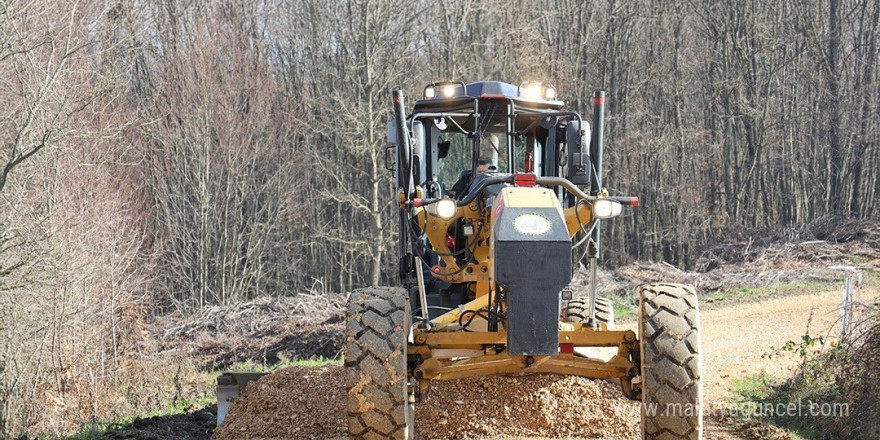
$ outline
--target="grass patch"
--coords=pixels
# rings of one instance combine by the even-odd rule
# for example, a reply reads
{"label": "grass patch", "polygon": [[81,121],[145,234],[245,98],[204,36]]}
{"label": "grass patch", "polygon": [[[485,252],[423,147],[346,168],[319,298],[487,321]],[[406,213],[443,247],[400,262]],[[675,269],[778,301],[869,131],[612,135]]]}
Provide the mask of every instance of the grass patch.
{"label": "grass patch", "polygon": [[726,413],[734,419],[741,430],[749,432],[755,437],[769,440],[773,439],[800,440],[804,438],[784,427],[783,415],[777,414],[777,411],[789,411],[788,403],[783,400],[777,389],[779,385],[779,380],[767,374],[757,374],[733,380],[729,386],[732,393],[731,403]]}
{"label": "grass patch", "polygon": [[771,384],[775,382],[774,378],[766,374],[761,374],[733,380],[730,386],[731,390],[734,394],[738,401],[750,401],[761,402],[770,399],[774,394]]}
{"label": "grass patch", "polygon": [[[840,289],[840,282],[805,282],[801,283],[785,283],[764,287],[742,287],[737,289],[708,292],[700,297],[700,303],[714,303],[726,301],[734,301],[755,299],[776,294],[811,293]],[[639,299],[635,292],[627,292],[624,296],[613,295],[609,297],[614,304],[615,318],[619,320],[637,315]],[[880,276],[866,274],[865,285],[868,286],[871,281],[880,286]]]}
{"label": "grass patch", "polygon": [[[272,364],[268,364],[257,362],[250,360],[236,363],[222,369],[222,371],[262,372],[273,372],[285,368],[297,366],[314,368],[315,367],[322,367],[328,365],[342,365],[343,361],[342,358],[328,358],[320,356],[307,359],[293,359],[281,358],[280,362]],[[215,376],[220,374],[221,370],[214,370]]]}
{"label": "grass patch", "polygon": [[[129,429],[134,422],[138,419],[146,419],[156,417],[167,417],[180,415],[212,405],[216,403],[216,396],[212,395],[204,394],[200,396],[192,399],[181,399],[169,406],[152,410],[144,413],[123,417],[115,421],[107,423],[96,423],[83,426],[79,432],[70,436],[61,437],[61,440],[94,440],[99,438],[105,433],[111,431],[123,431]],[[47,440],[53,437],[39,437]]]}
{"label": "grass patch", "polygon": [[[92,428],[86,429],[76,434],[70,436],[62,437],[61,436],[61,440],[94,440],[98,438],[106,431],[113,427],[110,425],[100,425]],[[39,437],[42,439],[49,439],[52,437]]]}
{"label": "grass patch", "polygon": [[638,299],[636,295],[630,292],[623,296],[611,296],[611,300],[613,304],[615,319],[619,319],[636,315],[638,310]]}
{"label": "grass patch", "polygon": [[825,282],[805,282],[803,283],[785,283],[764,287],[742,287],[738,289],[717,291],[709,293],[704,296],[706,302],[710,303],[714,302],[747,298],[779,293],[792,293],[796,292],[803,293],[808,293],[824,291],[837,288],[839,283]]}

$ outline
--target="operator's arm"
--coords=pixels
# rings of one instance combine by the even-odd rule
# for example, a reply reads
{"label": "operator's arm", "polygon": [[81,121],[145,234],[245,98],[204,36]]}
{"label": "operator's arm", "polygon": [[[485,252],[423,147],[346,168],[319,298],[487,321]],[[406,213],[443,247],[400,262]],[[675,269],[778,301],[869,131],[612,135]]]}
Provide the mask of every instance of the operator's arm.
{"label": "operator's arm", "polygon": [[452,188],[451,191],[456,199],[460,199],[464,194],[472,179],[472,170],[466,170],[461,172],[459,177],[457,181]]}

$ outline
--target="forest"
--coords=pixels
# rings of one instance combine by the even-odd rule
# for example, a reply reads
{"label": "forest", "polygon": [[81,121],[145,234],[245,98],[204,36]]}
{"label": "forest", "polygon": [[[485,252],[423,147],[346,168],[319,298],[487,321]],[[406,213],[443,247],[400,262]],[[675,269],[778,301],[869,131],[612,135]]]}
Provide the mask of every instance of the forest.
{"label": "forest", "polygon": [[604,233],[603,265],[652,259],[692,270],[708,244],[785,232],[827,215],[861,218],[880,218],[880,2],[873,0],[507,0],[258,0],[254,1],[144,0],[1,0],[0,5],[0,437],[28,432],[43,400],[60,399],[73,387],[93,389],[95,395],[132,373],[131,355],[148,349],[138,343],[145,321],[169,313],[191,314],[213,305],[227,305],[258,297],[347,291],[366,285],[395,284],[397,227],[394,178],[384,165],[386,125],[391,118],[391,89],[403,89],[410,105],[435,80],[553,83],[568,107],[589,119],[593,90],[607,91],[605,181],[611,194],[639,196],[642,204],[608,225]]}

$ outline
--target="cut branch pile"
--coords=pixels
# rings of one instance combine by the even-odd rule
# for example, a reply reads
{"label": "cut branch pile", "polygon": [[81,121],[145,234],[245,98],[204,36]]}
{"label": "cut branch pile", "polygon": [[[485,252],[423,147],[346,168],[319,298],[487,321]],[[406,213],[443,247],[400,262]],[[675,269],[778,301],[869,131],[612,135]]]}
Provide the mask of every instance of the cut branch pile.
{"label": "cut branch pile", "polygon": [[[685,271],[664,262],[636,262],[610,271],[600,270],[598,274],[598,293],[604,296],[624,296],[639,285],[659,281],[674,282],[695,285],[701,292],[765,287],[782,284],[833,281],[844,279],[851,273],[837,266],[844,266],[860,269],[880,269],[880,222],[876,221],[827,216],[798,229],[789,229],[776,236],[767,238],[742,237],[741,241],[711,246],[705,250],[697,262],[695,271]],[[588,291],[588,278],[586,270],[582,269],[575,273],[573,287],[582,294]]]}
{"label": "cut branch pile", "polygon": [[344,296],[331,294],[322,295],[301,294],[292,298],[263,297],[229,306],[215,306],[207,307],[190,317],[185,317],[181,314],[176,313],[164,318],[171,322],[178,321],[173,325],[166,327],[161,336],[167,338],[180,338],[203,332],[236,332],[240,333],[264,331],[280,324],[290,322],[292,318],[306,317],[310,320],[325,321],[333,317],[342,307],[345,300]]}
{"label": "cut branch pile", "polygon": [[263,297],[229,306],[217,306],[206,308],[191,317],[175,314],[162,317],[156,326],[155,339],[162,341],[161,351],[186,350],[193,360],[202,368],[211,369],[227,367],[237,362],[246,361],[271,364],[286,359],[305,359],[317,357],[336,358],[341,351],[341,342],[344,296],[336,294],[319,295],[301,294],[292,298],[277,298]]}

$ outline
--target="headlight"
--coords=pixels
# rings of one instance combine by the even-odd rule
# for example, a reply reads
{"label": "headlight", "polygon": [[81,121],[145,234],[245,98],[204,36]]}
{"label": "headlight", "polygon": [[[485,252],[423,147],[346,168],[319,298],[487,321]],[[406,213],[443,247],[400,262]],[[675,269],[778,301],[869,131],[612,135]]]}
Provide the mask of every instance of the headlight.
{"label": "headlight", "polygon": [[452,84],[446,84],[441,87],[441,90],[444,97],[449,98],[455,96],[456,86]]}
{"label": "headlight", "polygon": [[451,199],[444,199],[429,205],[426,208],[429,214],[445,219],[449,219],[455,216],[457,210],[457,206],[455,201]]}
{"label": "headlight", "polygon": [[428,85],[424,90],[424,97],[427,99],[431,99],[435,97],[436,95],[436,90],[434,86],[435,85]]}
{"label": "headlight", "polygon": [[550,85],[546,86],[544,95],[547,100],[555,100],[557,95],[556,96],[556,91],[554,87]]}
{"label": "headlight", "polygon": [[620,215],[622,211],[622,205],[618,202],[606,199],[599,199],[593,203],[593,216],[600,219],[605,219],[614,217]]}

